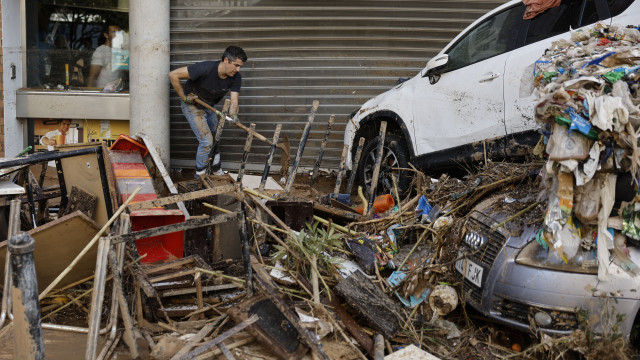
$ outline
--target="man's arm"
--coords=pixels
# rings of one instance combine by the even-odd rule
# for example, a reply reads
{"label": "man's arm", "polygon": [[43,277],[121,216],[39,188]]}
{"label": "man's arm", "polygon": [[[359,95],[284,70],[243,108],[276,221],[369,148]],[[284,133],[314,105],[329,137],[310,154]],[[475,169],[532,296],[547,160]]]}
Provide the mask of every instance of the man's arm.
{"label": "man's arm", "polygon": [[88,82],[87,86],[90,87],[95,87],[95,83],[97,78],[99,75],[102,68],[102,66],[98,65],[93,65],[93,63],[90,67]]}
{"label": "man's arm", "polygon": [[185,96],[183,88],[181,84],[181,79],[190,79],[190,76],[188,72],[187,67],[182,67],[174,70],[169,73],[170,81],[177,94],[181,100],[184,100],[186,96]]}
{"label": "man's arm", "polygon": [[234,91],[230,92],[230,103],[229,114],[232,115],[237,115],[239,110],[239,93],[237,92],[232,92]]}

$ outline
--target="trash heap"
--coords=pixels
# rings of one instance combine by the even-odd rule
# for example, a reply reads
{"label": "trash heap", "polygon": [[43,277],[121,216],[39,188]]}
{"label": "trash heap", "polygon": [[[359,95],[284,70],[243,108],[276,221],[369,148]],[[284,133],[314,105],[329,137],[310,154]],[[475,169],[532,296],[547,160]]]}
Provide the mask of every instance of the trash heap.
{"label": "trash heap", "polygon": [[[637,194],[640,159],[638,144],[640,121],[638,82],[640,75],[640,32],[636,26],[610,26],[599,23],[591,27],[572,31],[570,39],[558,39],[534,65],[534,83],[540,95],[535,110],[536,119],[542,126],[542,137],[534,153],[541,154],[544,148],[548,157],[543,173],[546,173],[548,204],[543,226],[536,239],[544,249],[550,248],[549,261],[572,263],[597,270],[599,279],[606,280],[611,269],[610,260],[628,272],[638,273],[638,266],[629,258],[626,243],[627,239],[636,244],[640,239],[640,222],[636,221],[640,209]],[[615,210],[616,198],[624,201]]]}

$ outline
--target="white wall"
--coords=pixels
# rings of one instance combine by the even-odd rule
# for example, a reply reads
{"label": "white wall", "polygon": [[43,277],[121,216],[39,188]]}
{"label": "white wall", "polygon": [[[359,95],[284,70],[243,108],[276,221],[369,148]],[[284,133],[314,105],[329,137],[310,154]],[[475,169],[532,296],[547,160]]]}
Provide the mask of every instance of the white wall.
{"label": "white wall", "polygon": [[[4,105],[5,157],[13,157],[23,150],[26,145],[25,139],[26,135],[26,125],[16,119],[16,90],[23,86],[26,73],[23,66],[24,52],[23,44],[24,26],[21,22],[21,14],[24,8],[24,1],[8,0],[1,0],[2,12],[2,32],[3,66]],[[15,66],[15,79],[11,79],[12,75],[12,66]]]}

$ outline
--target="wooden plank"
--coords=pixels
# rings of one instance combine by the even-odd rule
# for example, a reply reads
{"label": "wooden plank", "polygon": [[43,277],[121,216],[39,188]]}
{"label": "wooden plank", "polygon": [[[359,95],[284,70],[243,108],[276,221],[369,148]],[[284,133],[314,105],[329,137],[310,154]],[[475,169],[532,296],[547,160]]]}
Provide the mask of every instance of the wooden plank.
{"label": "wooden plank", "polygon": [[230,329],[216,338],[212,340],[207,342],[201,346],[192,351],[187,354],[183,355],[180,359],[182,360],[193,359],[198,355],[221,343],[228,338],[237,333],[241,331],[248,326],[254,323],[258,320],[258,316],[253,316],[248,319]]}
{"label": "wooden plank", "polygon": [[[99,230],[98,224],[79,211],[77,211],[28,232],[35,240],[36,246],[34,252],[34,257],[39,288],[40,292],[57,277],[74,259]],[[94,274],[97,247],[93,247],[71,272],[56,286],[59,288]],[[4,273],[7,241],[2,241],[0,245],[0,279],[4,277]]]}
{"label": "wooden plank", "polygon": [[329,218],[340,221],[344,222],[348,222],[363,221],[369,219],[359,214],[355,214],[351,211],[347,211],[334,208],[317,203],[313,204],[314,212],[319,212],[323,214],[323,217]]}
{"label": "wooden plank", "polygon": [[[158,153],[150,138],[146,134],[141,134],[137,136],[139,136],[142,140],[144,144],[147,148],[150,156],[157,170],[160,174],[169,193],[173,195],[178,195],[179,193],[173,182]],[[177,204],[178,208],[185,214],[185,219],[189,220],[190,215],[182,201],[178,201]]]}
{"label": "wooden plank", "polygon": [[223,186],[180,194],[152,200],[135,203],[128,206],[128,210],[131,212],[136,210],[152,208],[184,201],[193,200],[235,191],[234,185],[225,185]]}
{"label": "wooden plank", "polygon": [[[172,289],[161,292],[161,297],[166,297],[177,296],[196,293],[197,292],[196,288],[190,287],[192,288],[178,289]],[[217,285],[206,286],[202,287],[202,292],[206,292],[224,290],[234,289],[243,287],[242,285],[234,283]]]}
{"label": "wooden plank", "polygon": [[315,355],[319,358],[329,360],[329,358],[324,351],[322,344],[317,341],[315,335],[300,324],[298,317],[284,301],[281,297],[278,289],[271,279],[270,275],[265,270],[255,257],[251,256],[251,264],[254,271],[254,275],[257,281],[273,303],[282,313],[287,319],[292,326],[294,326],[300,335],[300,339],[315,352]]}
{"label": "wooden plank", "polygon": [[375,329],[387,338],[392,338],[402,327],[400,316],[402,309],[398,303],[389,298],[382,290],[371,282],[362,272],[356,271],[352,275],[338,283],[334,288],[335,292],[340,296],[346,300],[349,305],[353,308]]}
{"label": "wooden plank", "polygon": [[237,216],[235,212],[230,214],[226,214],[204,218],[192,219],[184,222],[133,232],[126,234],[113,236],[109,239],[115,244],[120,242],[131,241],[149,237],[162,235],[185,230],[218,224],[234,220]]}

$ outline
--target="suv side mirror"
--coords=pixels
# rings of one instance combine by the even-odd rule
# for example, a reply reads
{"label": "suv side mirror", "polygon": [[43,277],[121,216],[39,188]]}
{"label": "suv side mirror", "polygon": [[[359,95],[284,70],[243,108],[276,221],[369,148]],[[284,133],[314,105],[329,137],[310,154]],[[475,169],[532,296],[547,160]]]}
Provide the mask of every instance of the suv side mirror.
{"label": "suv side mirror", "polygon": [[429,60],[424,70],[423,69],[422,77],[424,77],[429,76],[433,74],[437,74],[437,70],[442,69],[448,62],[448,58],[449,60],[448,54],[443,54]]}

